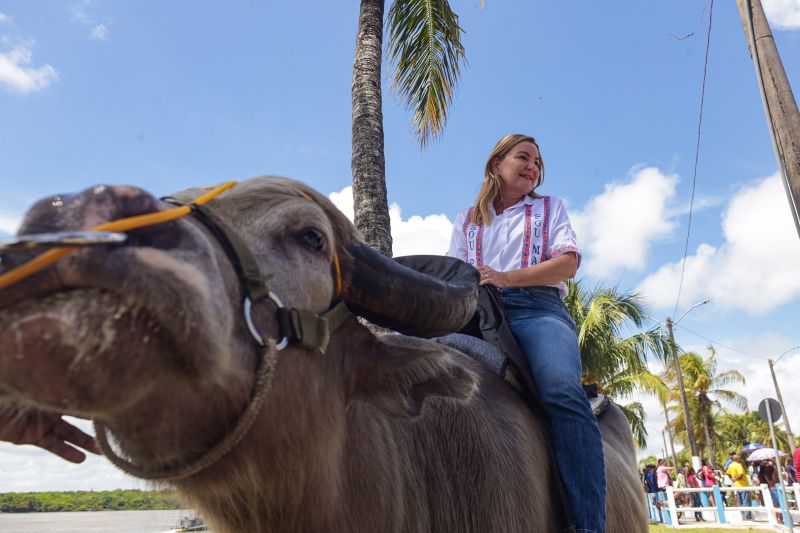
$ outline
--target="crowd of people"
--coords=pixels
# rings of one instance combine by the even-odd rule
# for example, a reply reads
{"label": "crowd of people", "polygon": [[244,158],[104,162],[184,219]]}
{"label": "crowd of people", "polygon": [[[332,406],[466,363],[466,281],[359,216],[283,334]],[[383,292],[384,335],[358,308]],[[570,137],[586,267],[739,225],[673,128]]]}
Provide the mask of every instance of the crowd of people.
{"label": "crowd of people", "polygon": [[[716,485],[724,487],[742,488],[753,486],[766,485],[769,489],[774,507],[779,507],[779,497],[777,489],[779,482],[779,474],[773,460],[768,459],[750,464],[745,463],[737,452],[732,451],[721,469],[712,467],[706,459],[702,459],[702,468],[697,472],[687,460],[679,470],[673,467],[668,459],[659,459],[656,464],[647,464],[640,474],[645,492],[652,494],[666,491],[668,485],[678,489],[685,488],[712,488]],[[736,490],[723,493],[722,504],[740,507],[751,507],[754,493],[760,504],[760,493],[749,490]],[[700,492],[675,492],[675,504],[680,507],[702,507]],[[785,484],[797,483],[797,475],[792,459],[787,459],[782,472]],[[741,511],[743,520],[753,520],[753,514],[749,511]],[[713,492],[707,492],[710,507],[716,506]],[[695,521],[705,521],[701,511],[694,511]],[[729,502],[725,500],[726,493],[731,494]],[[782,524],[782,517],[778,514],[778,519]]]}

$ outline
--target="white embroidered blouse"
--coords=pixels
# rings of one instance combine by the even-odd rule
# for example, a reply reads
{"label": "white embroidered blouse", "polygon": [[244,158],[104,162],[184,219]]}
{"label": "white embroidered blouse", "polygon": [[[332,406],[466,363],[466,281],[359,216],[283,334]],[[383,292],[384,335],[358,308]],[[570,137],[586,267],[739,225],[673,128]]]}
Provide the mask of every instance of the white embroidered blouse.
{"label": "white embroidered blouse", "polygon": [[[492,224],[475,225],[471,221],[472,207],[459,212],[456,218],[447,255],[458,258],[475,266],[486,265],[498,271],[504,272],[528,267],[569,252],[577,253],[579,266],[581,256],[576,237],[562,200],[551,196],[536,198],[526,196],[519,202],[507,208],[498,216],[491,205],[489,209],[493,216]],[[568,292],[564,282],[552,286],[558,288],[563,299]]]}

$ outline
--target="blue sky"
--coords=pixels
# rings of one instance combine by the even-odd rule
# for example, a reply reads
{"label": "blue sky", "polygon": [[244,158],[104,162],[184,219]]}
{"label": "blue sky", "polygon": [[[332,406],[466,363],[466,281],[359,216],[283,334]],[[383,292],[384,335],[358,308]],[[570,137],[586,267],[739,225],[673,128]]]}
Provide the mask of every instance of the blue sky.
{"label": "blue sky", "polygon": [[[287,175],[307,182],[350,210],[351,74],[359,2],[274,2],[263,0],[211,2],[0,0],[0,234],[13,234],[27,206],[43,195],[80,190],[98,183],[130,183],[162,195],[189,187],[264,174]],[[384,110],[388,190],[392,207],[395,253],[444,253],[455,213],[473,202],[486,156],[496,140],[509,132],[531,133],[539,140],[548,171],[542,191],[566,199],[585,253],[580,276],[587,282],[641,291],[658,321],[673,313],[687,227],[708,16],[703,0],[594,2],[488,1],[483,8],[475,1],[451,3],[460,16],[468,60],[443,137],[421,152],[410,130],[410,116],[384,82]],[[677,316],[705,297],[712,303],[693,310],[675,330],[682,347],[704,353],[711,339],[718,350],[719,369],[736,368],[748,376],[745,392],[753,409],[764,396],[774,396],[766,361],[800,344],[796,326],[800,308],[800,240],[794,230],[773,155],[753,69],[734,1],[714,5],[703,128],[687,268]],[[0,446],[0,490],[95,489],[137,485],[98,458],[78,468],[27,447]],[[800,76],[800,0],[763,0],[791,83],[796,87]],[[776,368],[793,427],[800,432],[800,400],[792,387],[800,377],[800,352],[786,354]],[[644,397],[652,443],[642,453],[660,453],[662,416],[655,401]]]}

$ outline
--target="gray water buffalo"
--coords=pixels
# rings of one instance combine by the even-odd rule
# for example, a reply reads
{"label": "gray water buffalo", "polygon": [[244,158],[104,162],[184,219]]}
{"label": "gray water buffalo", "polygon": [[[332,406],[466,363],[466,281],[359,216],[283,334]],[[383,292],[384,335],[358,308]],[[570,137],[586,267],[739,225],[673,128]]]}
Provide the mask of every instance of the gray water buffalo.
{"label": "gray water buffalo", "polygon": [[[365,247],[349,221],[325,197],[298,182],[277,178],[257,178],[240,184],[206,204],[207,213],[130,231],[124,244],[81,248],[41,271],[0,290],[0,405],[21,417],[71,415],[94,420],[105,452],[120,467],[147,479],[164,480],[176,487],[188,504],[200,510],[215,532],[557,532],[556,495],[551,492],[544,430],[512,388],[464,355],[423,338],[452,331],[468,320],[475,306],[475,281],[445,283],[402,267]],[[132,187],[108,186],[37,202],[25,217],[20,235],[86,229],[113,220],[174,207]],[[608,531],[615,533],[648,531],[629,427],[618,409],[613,408],[601,419],[608,484]],[[406,334],[375,335],[352,314],[343,313],[339,302],[373,322]],[[5,254],[0,269],[7,272],[39,252]],[[278,350],[289,326],[306,333]],[[178,201],[189,202],[206,191],[194,190],[175,195]]]}

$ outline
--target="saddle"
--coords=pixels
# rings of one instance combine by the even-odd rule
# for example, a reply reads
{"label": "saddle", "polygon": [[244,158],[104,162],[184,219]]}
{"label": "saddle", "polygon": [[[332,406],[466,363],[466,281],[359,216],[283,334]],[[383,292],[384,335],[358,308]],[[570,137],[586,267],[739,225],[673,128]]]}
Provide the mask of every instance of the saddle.
{"label": "saddle", "polygon": [[[433,339],[437,342],[460,351],[472,359],[480,363],[502,379],[517,392],[536,415],[544,415],[541,403],[529,366],[527,358],[517,342],[506,320],[502,300],[498,290],[489,284],[479,287],[476,313],[467,325],[458,332]],[[447,280],[467,278],[466,271],[475,271],[473,267],[456,258],[426,255],[395,257],[400,264],[436,278]],[[595,416],[599,417],[608,409],[609,400],[597,392],[597,386],[593,384],[582,386]]]}
{"label": "saddle", "polygon": [[[535,391],[535,385],[527,382],[525,374],[530,374],[525,370],[520,369],[510,356],[496,345],[471,335],[459,332],[432,339],[436,342],[458,350],[489,369],[501,378],[519,394],[532,409],[540,410],[539,399]],[[588,398],[593,414],[598,418],[607,411],[610,403],[607,397],[598,393],[596,384],[583,385],[584,392]]]}

